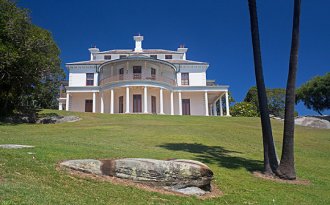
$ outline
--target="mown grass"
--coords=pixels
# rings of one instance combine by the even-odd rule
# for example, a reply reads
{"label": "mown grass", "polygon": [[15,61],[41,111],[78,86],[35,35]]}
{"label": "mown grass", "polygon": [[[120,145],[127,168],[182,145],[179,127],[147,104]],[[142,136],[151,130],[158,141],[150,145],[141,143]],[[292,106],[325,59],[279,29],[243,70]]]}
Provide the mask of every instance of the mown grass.
{"label": "mown grass", "polygon": [[[62,115],[79,115],[83,120],[78,122],[46,125],[38,124],[0,124],[0,144],[24,144],[37,146],[35,148],[12,150],[0,149],[0,204],[330,204],[330,165],[329,161],[330,153],[330,131],[303,127],[296,127],[295,153],[297,173],[300,178],[310,180],[312,185],[298,185],[286,184],[260,179],[253,176],[250,171],[262,169],[262,147],[260,121],[258,118],[234,118],[182,116],[126,115],[93,114],[85,113],[70,113],[62,111],[45,110],[46,113],[56,113]],[[214,182],[224,193],[222,197],[203,200],[193,197],[182,197],[165,195],[95,180],[75,177],[56,170],[56,165],[59,161],[69,159],[104,158],[114,158],[117,157],[134,157],[164,159],[173,158],[181,158],[199,160],[207,164],[214,172]],[[277,121],[272,121],[277,149],[280,155],[283,124]],[[28,154],[33,151],[34,155]]]}

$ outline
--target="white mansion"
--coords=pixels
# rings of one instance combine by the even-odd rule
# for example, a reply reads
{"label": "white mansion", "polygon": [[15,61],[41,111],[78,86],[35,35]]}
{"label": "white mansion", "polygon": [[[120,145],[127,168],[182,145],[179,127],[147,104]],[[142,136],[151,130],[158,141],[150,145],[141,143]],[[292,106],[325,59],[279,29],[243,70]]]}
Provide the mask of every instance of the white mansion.
{"label": "white mansion", "polygon": [[[135,44],[135,49],[101,51],[97,48],[90,48],[90,60],[86,61],[67,63],[66,66],[69,71],[69,80],[65,95],[60,95],[59,102],[59,110],[66,109],[67,111],[90,112],[108,113],[112,114],[117,113],[147,113],[177,115],[223,115],[222,100],[225,100],[226,110],[226,115],[229,116],[228,86],[220,85],[216,85],[214,81],[206,80],[206,71],[209,67],[209,63],[187,60],[186,53],[188,49],[181,46],[175,51],[159,49],[142,49],[143,36],[134,36]],[[216,102],[220,99],[220,103]]]}

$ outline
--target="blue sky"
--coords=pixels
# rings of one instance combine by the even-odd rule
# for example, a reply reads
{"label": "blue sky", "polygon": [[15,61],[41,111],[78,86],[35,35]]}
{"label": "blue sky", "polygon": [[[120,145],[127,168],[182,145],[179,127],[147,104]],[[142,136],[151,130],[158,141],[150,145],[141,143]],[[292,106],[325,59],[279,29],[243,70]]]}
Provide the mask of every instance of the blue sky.
{"label": "blue sky", "polygon": [[[102,50],[134,48],[133,35],[140,33],[144,35],[143,48],[159,48],[175,50],[181,44],[185,44],[189,49],[186,57],[191,60],[204,61],[211,63],[207,73],[207,79],[216,79],[218,84],[230,85],[230,89],[236,101],[242,101],[248,89],[255,84],[252,48],[247,0],[205,0],[201,1],[187,0],[169,0],[165,1],[149,0],[134,1],[130,0],[111,1],[107,0],[36,0],[28,1],[20,0],[18,5],[31,11],[32,22],[50,31],[61,50],[62,68],[65,63],[89,59],[88,47],[95,45]],[[285,87],[287,78],[291,40],[293,5],[293,0],[284,0],[270,1],[258,0],[258,10],[264,72],[266,86],[270,88]],[[330,70],[330,0],[306,0],[302,2],[301,27],[301,35],[299,55],[299,65],[297,79],[297,87],[316,75],[323,75]],[[315,112],[305,109],[301,103],[297,108],[299,114],[315,114]],[[329,110],[324,114],[330,114]]]}

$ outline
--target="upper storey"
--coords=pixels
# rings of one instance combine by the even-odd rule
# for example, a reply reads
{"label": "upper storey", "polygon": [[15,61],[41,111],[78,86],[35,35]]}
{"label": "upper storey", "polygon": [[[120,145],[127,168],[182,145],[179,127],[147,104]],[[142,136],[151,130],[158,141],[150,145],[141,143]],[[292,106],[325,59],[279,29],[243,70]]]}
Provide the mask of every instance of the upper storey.
{"label": "upper storey", "polygon": [[82,86],[84,82],[83,76],[93,76],[89,73],[94,73],[95,80],[93,84],[95,86],[103,85],[106,83],[122,80],[147,80],[162,81],[175,86],[206,86],[206,71],[209,66],[208,63],[188,60],[186,54],[188,49],[181,45],[176,51],[160,49],[143,49],[142,46],[143,36],[134,36],[135,44],[135,49],[122,49],[102,51],[95,47],[89,49],[90,53],[90,59],[91,60],[71,63],[67,63],[66,65],[69,70],[69,86]]}

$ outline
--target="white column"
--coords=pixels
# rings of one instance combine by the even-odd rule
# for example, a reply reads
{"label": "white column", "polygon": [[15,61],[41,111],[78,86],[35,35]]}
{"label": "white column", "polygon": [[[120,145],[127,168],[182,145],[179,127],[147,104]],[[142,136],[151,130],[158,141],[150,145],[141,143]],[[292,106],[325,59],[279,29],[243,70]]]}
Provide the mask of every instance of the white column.
{"label": "white column", "polygon": [[104,103],[103,92],[101,92],[100,95],[100,102],[101,100],[100,104],[101,103],[100,107],[101,109],[101,113],[104,113]]}
{"label": "white column", "polygon": [[130,113],[130,104],[129,101],[130,103],[129,96],[130,98],[129,91],[129,87],[126,87],[126,112],[124,113]]}
{"label": "white column", "polygon": [[179,110],[179,115],[182,115],[182,97],[181,92],[178,92],[178,96]]}
{"label": "white column", "polygon": [[63,110],[62,103],[60,101],[59,106],[59,110]]}
{"label": "white column", "polygon": [[164,89],[160,88],[160,114],[164,114],[163,109],[163,90]]}
{"label": "white column", "polygon": [[222,101],[222,94],[219,100],[220,110],[220,116],[223,116],[223,112]]}
{"label": "white column", "polygon": [[217,99],[213,104],[213,116],[217,116]]}
{"label": "white column", "polygon": [[170,94],[170,99],[171,103],[170,101],[171,104],[170,107],[171,105],[170,110],[171,115],[174,115],[174,110],[173,97],[173,91],[171,91]]}
{"label": "white column", "polygon": [[230,116],[229,108],[229,104],[228,91],[225,93],[226,101],[226,116]]}
{"label": "white column", "polygon": [[93,105],[92,112],[95,113],[96,111],[96,92],[93,92]]}
{"label": "white column", "polygon": [[69,102],[70,102],[69,98],[70,96],[68,92],[66,95],[66,111],[69,111]]}
{"label": "white column", "polygon": [[204,94],[205,102],[205,116],[209,116],[208,100],[208,94],[206,90]]}
{"label": "white column", "polygon": [[147,87],[146,85],[144,88],[144,99],[143,97],[144,103],[144,113],[148,113],[148,103],[146,102],[148,102]]}
{"label": "white column", "polygon": [[114,112],[114,89],[111,89],[110,92],[110,114],[113,114]]}

